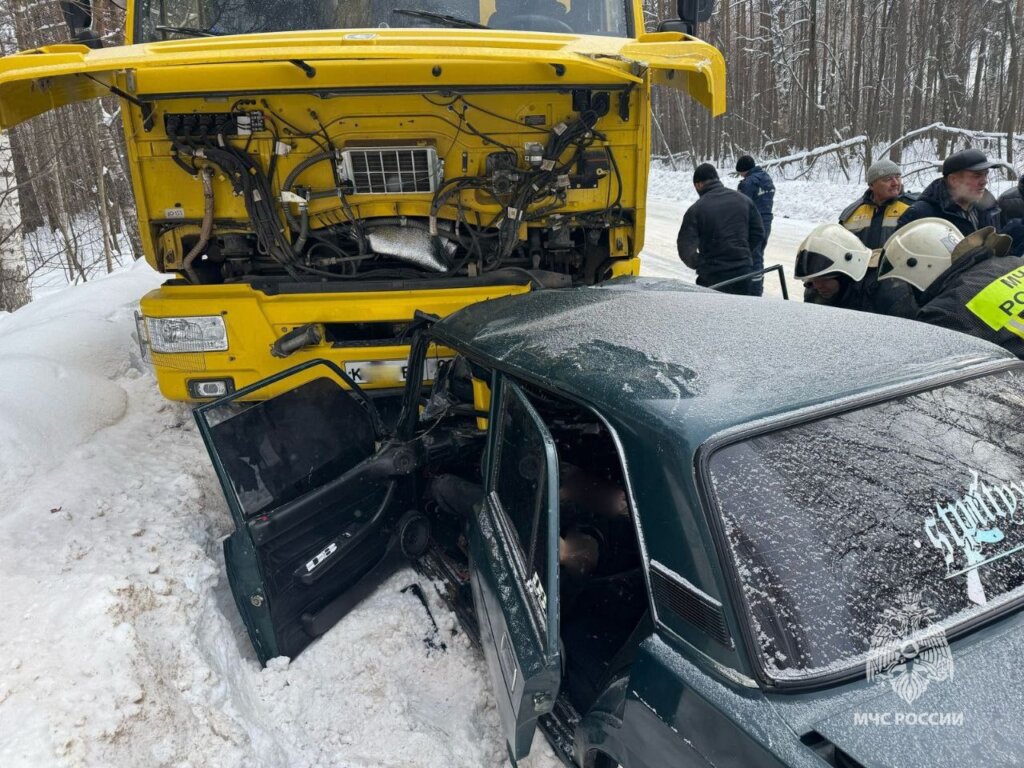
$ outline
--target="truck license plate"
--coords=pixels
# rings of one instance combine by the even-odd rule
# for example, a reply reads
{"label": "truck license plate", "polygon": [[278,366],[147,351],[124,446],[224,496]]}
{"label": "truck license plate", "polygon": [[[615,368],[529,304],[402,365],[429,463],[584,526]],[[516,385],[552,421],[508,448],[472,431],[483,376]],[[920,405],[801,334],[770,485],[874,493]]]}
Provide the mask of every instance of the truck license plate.
{"label": "truck license plate", "polygon": [[[345,372],[358,384],[392,384],[397,385],[404,384],[407,378],[407,359],[397,360],[353,361],[345,363]],[[439,371],[454,358],[448,357],[442,358],[428,358],[425,362],[423,379],[424,383],[429,383],[435,379]]]}

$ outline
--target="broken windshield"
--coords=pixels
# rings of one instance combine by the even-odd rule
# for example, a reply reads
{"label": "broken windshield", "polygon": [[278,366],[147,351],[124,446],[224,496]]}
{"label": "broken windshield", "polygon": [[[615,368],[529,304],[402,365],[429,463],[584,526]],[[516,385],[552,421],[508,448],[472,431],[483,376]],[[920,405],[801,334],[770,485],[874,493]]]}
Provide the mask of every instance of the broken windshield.
{"label": "broken windshield", "polygon": [[137,7],[136,42],[146,42],[193,37],[308,30],[387,28],[477,28],[600,35],[630,37],[629,12],[631,6],[624,0],[427,0],[415,6],[416,13],[409,13],[409,0],[183,0],[140,0]]}
{"label": "broken windshield", "polygon": [[945,643],[943,630],[1024,594],[1024,439],[1019,423],[1024,407],[1024,373],[1018,369],[909,396],[748,439],[717,450],[708,461],[712,492],[723,521],[767,672],[774,678],[793,678],[842,671],[876,657],[893,641],[916,635]]}

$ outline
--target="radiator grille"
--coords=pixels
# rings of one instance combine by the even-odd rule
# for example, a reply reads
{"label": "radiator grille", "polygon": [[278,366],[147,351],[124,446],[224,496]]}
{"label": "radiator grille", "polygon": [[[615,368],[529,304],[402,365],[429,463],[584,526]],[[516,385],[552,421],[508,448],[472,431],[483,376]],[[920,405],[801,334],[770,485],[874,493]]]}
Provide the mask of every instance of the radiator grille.
{"label": "radiator grille", "polygon": [[730,640],[721,606],[678,577],[657,567],[652,567],[650,571],[651,584],[655,603],[660,613],[666,611],[674,614],[705,632],[723,645],[730,645]]}
{"label": "radiator grille", "polygon": [[436,150],[430,147],[375,147],[344,150],[341,154],[342,162],[342,175],[353,184],[355,194],[388,194],[431,193],[435,191],[440,180],[441,170]]}

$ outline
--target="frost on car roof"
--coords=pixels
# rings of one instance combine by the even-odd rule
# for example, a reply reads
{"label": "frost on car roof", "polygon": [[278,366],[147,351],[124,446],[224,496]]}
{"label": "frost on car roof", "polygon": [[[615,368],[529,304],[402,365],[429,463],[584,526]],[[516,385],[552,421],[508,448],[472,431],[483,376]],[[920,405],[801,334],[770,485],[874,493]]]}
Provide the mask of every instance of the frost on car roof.
{"label": "frost on car roof", "polygon": [[757,419],[950,370],[1011,356],[988,342],[912,321],[805,304],[722,294],[671,280],[626,278],[595,287],[542,291],[470,305],[436,325],[437,335],[497,365],[591,403],[614,420],[655,422],[679,433],[694,447],[715,432]]}

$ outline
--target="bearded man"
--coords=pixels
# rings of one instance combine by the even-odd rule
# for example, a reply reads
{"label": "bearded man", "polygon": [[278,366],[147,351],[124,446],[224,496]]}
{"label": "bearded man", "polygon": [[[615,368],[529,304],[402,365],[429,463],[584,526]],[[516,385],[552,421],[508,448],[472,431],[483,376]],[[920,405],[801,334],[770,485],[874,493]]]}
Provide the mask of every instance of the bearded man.
{"label": "bearded man", "polygon": [[956,226],[965,237],[978,230],[988,226],[1000,227],[1000,210],[993,195],[987,191],[989,169],[998,164],[989,161],[985,154],[976,149],[967,149],[948,156],[942,164],[942,177],[932,182],[918,197],[917,202],[904,212],[897,223],[898,229],[915,220],[931,217],[941,218]]}

